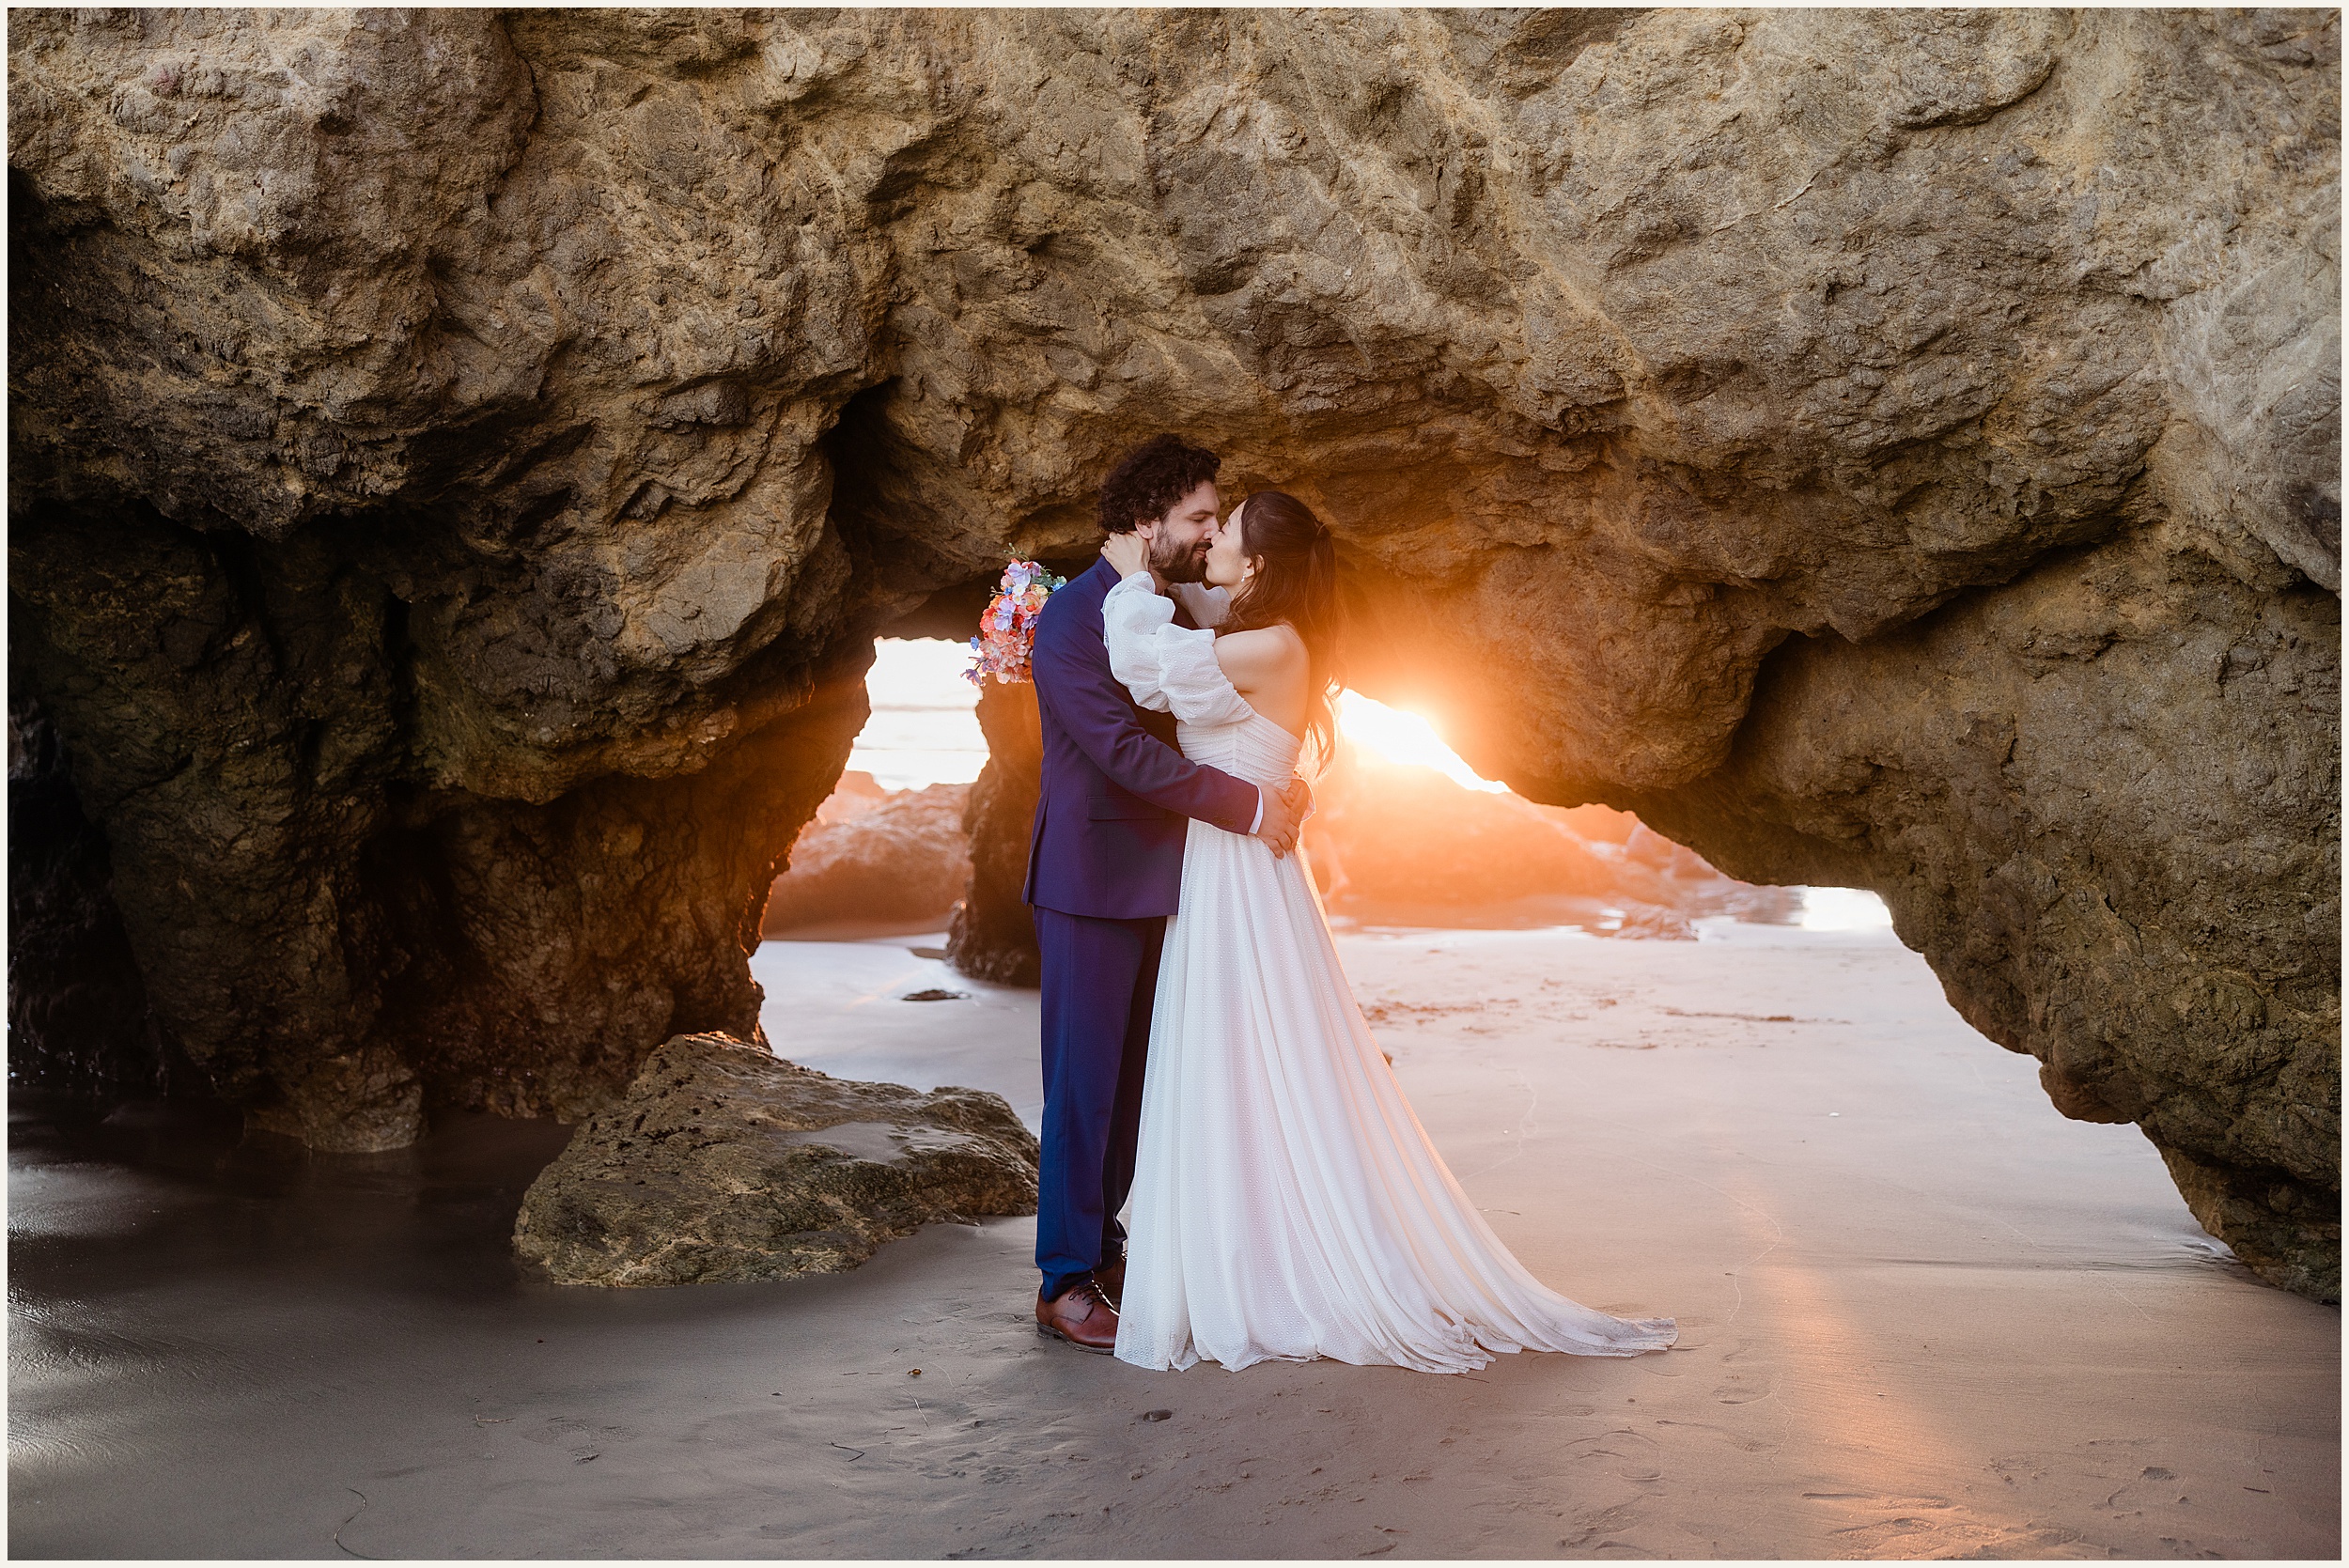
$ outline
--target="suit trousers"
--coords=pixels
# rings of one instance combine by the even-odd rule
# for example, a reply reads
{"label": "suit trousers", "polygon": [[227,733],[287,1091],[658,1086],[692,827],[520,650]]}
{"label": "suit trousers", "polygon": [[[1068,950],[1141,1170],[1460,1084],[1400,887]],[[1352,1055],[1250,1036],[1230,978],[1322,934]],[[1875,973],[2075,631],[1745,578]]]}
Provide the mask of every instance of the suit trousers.
{"label": "suit trousers", "polygon": [[1042,1068],[1044,1092],[1036,1252],[1046,1299],[1055,1298],[1095,1268],[1124,1255],[1125,1230],[1117,1219],[1132,1183],[1148,1037],[1167,917],[1112,919],[1078,916],[1033,907],[1042,960]]}

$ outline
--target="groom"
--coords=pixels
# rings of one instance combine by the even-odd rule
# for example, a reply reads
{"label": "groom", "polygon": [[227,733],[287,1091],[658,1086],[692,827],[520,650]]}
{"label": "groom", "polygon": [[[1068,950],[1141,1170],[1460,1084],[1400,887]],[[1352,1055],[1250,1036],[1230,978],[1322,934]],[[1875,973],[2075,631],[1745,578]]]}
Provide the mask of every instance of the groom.
{"label": "groom", "polygon": [[[1294,848],[1303,802],[1186,760],[1173,744],[1173,720],[1140,708],[1112,673],[1104,643],[1103,600],[1119,577],[1103,560],[1051,595],[1037,622],[1031,664],[1042,719],[1043,775],[1023,897],[1032,907],[1042,956],[1043,1123],[1036,1259],[1044,1279],[1034,1310],[1040,1332],[1100,1353],[1113,1350],[1124,1276],[1124,1229],[1116,1219],[1132,1183],[1146,1048],[1166,917],[1176,909],[1188,817],[1265,840],[1278,855]],[[1199,582],[1221,501],[1214,482],[1219,457],[1163,435],[1127,454],[1102,485],[1097,516],[1105,534],[1139,534],[1159,586]]]}

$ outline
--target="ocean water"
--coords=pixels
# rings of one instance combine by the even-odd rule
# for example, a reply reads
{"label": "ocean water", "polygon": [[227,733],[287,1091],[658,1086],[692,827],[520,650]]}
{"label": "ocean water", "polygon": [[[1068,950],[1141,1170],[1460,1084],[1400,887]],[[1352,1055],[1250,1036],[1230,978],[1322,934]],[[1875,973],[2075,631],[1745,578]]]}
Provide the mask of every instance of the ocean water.
{"label": "ocean water", "polygon": [[886,789],[921,788],[932,784],[974,782],[987,760],[988,747],[975,716],[977,689],[961,676],[971,659],[966,645],[939,639],[882,639],[876,645],[876,661],[865,680],[873,712],[851,751],[848,768],[868,772]]}

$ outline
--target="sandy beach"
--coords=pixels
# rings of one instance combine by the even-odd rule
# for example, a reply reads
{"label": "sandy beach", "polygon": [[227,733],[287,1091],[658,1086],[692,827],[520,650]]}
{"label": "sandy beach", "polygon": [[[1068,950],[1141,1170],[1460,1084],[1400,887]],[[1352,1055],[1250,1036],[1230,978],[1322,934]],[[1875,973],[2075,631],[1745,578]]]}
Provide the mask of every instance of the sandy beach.
{"label": "sandy beach", "polygon": [[[2261,1285],[2195,1224],[2137,1129],[2063,1121],[2039,1092],[2033,1063],[1993,1048],[1953,1016],[1923,961],[1881,931],[1820,932],[1713,923],[1700,943],[1610,941],[1562,931],[1358,931],[1340,939],[1359,992],[1427,1129],[1501,1234],[1545,1281],[1594,1306],[1680,1318],[1680,1348],[1630,1361],[1518,1356],[1457,1379],[1322,1363],[1153,1374],[1039,1340],[1028,1317],[1032,1220],[935,1226],[850,1274],[785,1284],[614,1293],[521,1282],[505,1248],[515,1203],[568,1129],[460,1116],[399,1156],[311,1159],[205,1118],[134,1107],[94,1127],[18,1112],[11,1139],[11,1554],[19,1557],[364,1556],[2328,1558],[2340,1555],[2339,1312]],[[767,1028],[785,1055],[841,1076],[995,1089],[1034,1123],[1035,996],[962,980],[914,937],[766,945]]]}

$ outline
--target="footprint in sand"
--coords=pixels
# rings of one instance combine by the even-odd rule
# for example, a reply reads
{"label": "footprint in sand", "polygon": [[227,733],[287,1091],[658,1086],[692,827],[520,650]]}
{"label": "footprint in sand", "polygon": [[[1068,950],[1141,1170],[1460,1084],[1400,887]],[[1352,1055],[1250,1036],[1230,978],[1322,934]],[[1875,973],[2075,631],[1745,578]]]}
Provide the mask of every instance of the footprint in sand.
{"label": "footprint in sand", "polygon": [[1634,1527],[1633,1514],[1637,1504],[1620,1504],[1598,1511],[1579,1514],[1574,1519],[1575,1533],[1560,1539],[1558,1546],[1570,1550],[1594,1550],[1603,1546],[1628,1545],[1618,1537]]}
{"label": "footprint in sand", "polygon": [[1734,1448],[1749,1453],[1775,1452],[1781,1445],[1775,1442],[1754,1439],[1718,1424],[1660,1419],[1656,1422],[1658,1426],[1707,1433],[1718,1436]]}
{"label": "footprint in sand", "polygon": [[[1712,1393],[1717,1402],[1732,1405],[1743,1405],[1768,1398],[1776,1392],[1780,1379],[1776,1369],[1727,1369],[1722,1382]],[[1750,1341],[1724,1354],[1721,1359],[1725,1368],[1752,1354],[1754,1347]]]}
{"label": "footprint in sand", "polygon": [[543,1430],[522,1432],[519,1435],[536,1444],[567,1448],[575,1463],[586,1464],[600,1456],[602,1449],[612,1443],[630,1441],[636,1434],[627,1428],[618,1426],[595,1426],[572,1418],[553,1417],[546,1419]]}
{"label": "footprint in sand", "polygon": [[1612,1461],[1615,1473],[1624,1480],[1637,1483],[1648,1483],[1661,1479],[1658,1466],[1659,1445],[1650,1436],[1623,1427],[1600,1434],[1575,1439],[1567,1443],[1565,1452],[1579,1460]]}
{"label": "footprint in sand", "polygon": [[2050,1555],[2083,1539],[2078,1532],[2053,1527],[2011,1524],[1983,1517],[1944,1498],[1823,1491],[1801,1493],[1803,1498],[1828,1511],[1829,1518],[1841,1517],[1851,1521],[1828,1530],[1837,1542],[1834,1555],[1883,1558],[2023,1557]]}

